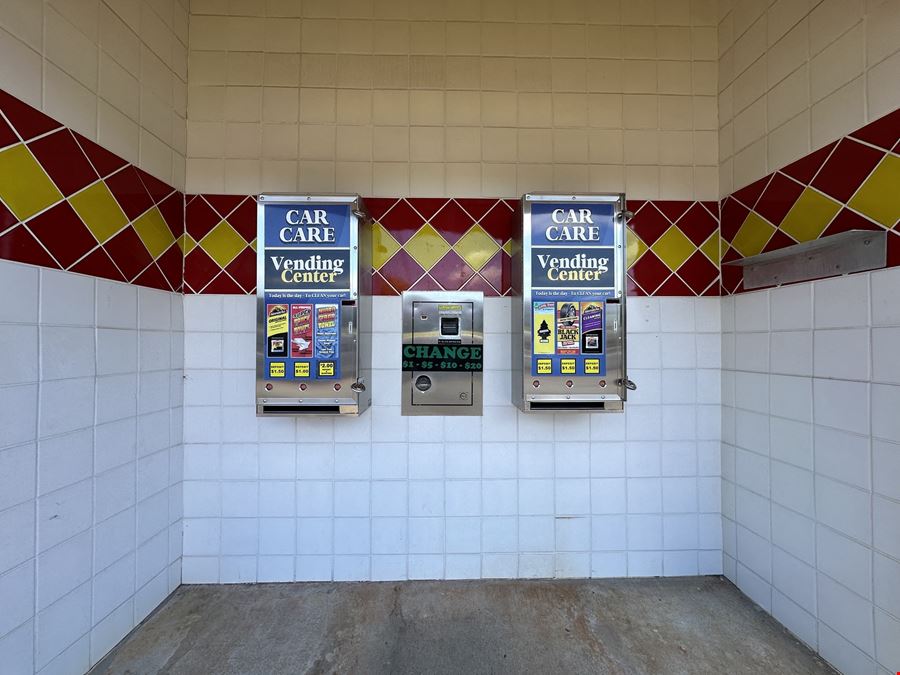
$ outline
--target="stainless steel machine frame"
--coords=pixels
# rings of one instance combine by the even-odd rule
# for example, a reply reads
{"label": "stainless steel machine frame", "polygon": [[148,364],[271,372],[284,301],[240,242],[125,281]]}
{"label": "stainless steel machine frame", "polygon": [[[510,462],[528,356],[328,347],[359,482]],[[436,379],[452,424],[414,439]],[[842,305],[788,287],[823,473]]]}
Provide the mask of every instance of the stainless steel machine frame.
{"label": "stainless steel machine frame", "polygon": [[[628,388],[635,388],[626,375],[625,226],[628,216],[625,195],[621,193],[604,194],[527,194],[522,196],[520,225],[515,227],[513,234],[512,285],[513,289],[511,330],[512,336],[511,390],[513,403],[524,412],[546,411],[551,412],[580,411],[603,412],[623,412]],[[604,329],[606,336],[606,375],[532,375],[533,334],[532,311],[533,306],[531,262],[532,256],[532,205],[547,202],[573,205],[607,203],[614,205],[615,235],[614,239],[615,281],[614,297],[607,298]]]}
{"label": "stainless steel machine frame", "polygon": [[[483,349],[484,340],[483,325],[484,296],[482,292],[462,291],[407,291],[402,294],[402,314],[403,344],[453,344],[479,346]],[[405,416],[424,415],[465,416],[481,416],[483,409],[483,370],[459,372],[412,370],[403,370],[401,380],[401,413]],[[467,311],[471,312],[471,336],[463,336],[463,321],[459,322],[457,330],[460,340],[440,338],[444,334],[440,319],[442,314],[423,311],[422,305],[436,305],[448,306],[463,305],[460,316]],[[434,383],[428,390],[417,390],[416,380],[424,376]],[[426,336],[426,342],[415,342],[417,336]]]}
{"label": "stainless steel machine frame", "polygon": [[[360,195],[266,194],[258,196],[257,217],[257,307],[256,404],[258,416],[315,414],[324,415],[359,415],[371,406],[372,318],[371,268],[372,264],[372,223]],[[294,204],[310,206],[318,204],[346,204],[350,207],[349,258],[349,293],[346,299],[333,301],[340,304],[340,378],[322,381],[312,378],[305,382],[305,391],[301,391],[296,380],[269,378],[266,372],[266,326],[265,273],[263,261],[265,246],[265,207],[269,204]]]}

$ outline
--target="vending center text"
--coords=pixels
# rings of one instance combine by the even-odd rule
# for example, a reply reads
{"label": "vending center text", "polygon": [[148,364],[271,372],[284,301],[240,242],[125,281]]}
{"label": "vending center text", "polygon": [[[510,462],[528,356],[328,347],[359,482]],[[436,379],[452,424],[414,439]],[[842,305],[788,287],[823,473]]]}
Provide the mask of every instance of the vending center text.
{"label": "vending center text", "polygon": [[323,258],[319,255],[314,255],[305,260],[297,259],[289,259],[284,256],[270,256],[271,261],[275,269],[281,272],[281,280],[285,283],[335,283],[337,277],[343,273],[343,260]]}

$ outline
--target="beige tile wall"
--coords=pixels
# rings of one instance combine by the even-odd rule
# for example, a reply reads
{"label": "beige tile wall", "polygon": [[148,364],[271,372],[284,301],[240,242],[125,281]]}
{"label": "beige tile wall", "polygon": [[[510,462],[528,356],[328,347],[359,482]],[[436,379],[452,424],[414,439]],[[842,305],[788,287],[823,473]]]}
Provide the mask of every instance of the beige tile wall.
{"label": "beige tile wall", "polygon": [[900,0],[720,0],[718,32],[719,64],[719,124],[720,191],[723,196],[900,107]]}
{"label": "beige tile wall", "polygon": [[184,188],[186,145],[188,0],[0,0],[0,87],[176,187]]}
{"label": "beige tile wall", "polygon": [[379,195],[450,196],[513,196],[528,190],[626,190],[636,198],[714,199],[718,196],[716,70],[716,0],[303,0],[193,0],[190,31],[187,188],[191,192],[251,193],[266,190],[337,190]]}

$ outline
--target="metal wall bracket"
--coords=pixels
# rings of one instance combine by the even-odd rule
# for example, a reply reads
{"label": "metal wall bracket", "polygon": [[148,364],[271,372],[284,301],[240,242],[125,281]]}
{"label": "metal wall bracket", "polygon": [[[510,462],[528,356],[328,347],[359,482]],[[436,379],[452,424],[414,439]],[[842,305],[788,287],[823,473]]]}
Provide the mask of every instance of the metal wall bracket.
{"label": "metal wall bracket", "polygon": [[743,268],[743,286],[747,290],[811,280],[883,268],[886,264],[886,231],[852,230],[733,261],[724,264]]}

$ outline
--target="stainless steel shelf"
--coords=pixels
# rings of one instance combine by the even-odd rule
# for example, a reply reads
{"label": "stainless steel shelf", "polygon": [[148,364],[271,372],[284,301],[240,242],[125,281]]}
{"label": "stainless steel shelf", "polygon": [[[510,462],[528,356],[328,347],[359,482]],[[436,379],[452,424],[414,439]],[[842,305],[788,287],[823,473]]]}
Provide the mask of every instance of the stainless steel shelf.
{"label": "stainless steel shelf", "polygon": [[744,288],[748,290],[883,268],[886,264],[886,231],[851,230],[845,232],[751,256],[723,264],[743,268]]}

